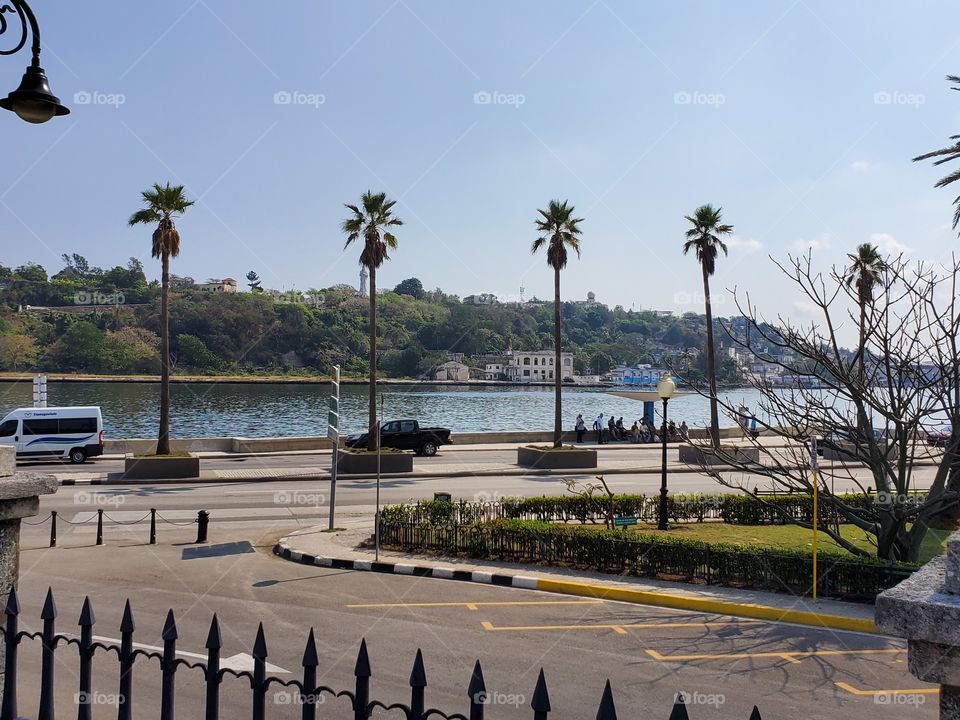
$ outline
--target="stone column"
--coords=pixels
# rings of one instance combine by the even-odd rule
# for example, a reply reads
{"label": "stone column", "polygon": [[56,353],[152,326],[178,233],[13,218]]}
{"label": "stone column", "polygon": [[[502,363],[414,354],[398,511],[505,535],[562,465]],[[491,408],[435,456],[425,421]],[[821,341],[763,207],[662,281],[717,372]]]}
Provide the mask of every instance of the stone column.
{"label": "stone column", "polygon": [[908,579],[877,597],[874,622],[882,632],[908,640],[908,670],[922,681],[940,684],[940,720],[960,720],[960,531],[949,537],[947,555],[932,560]]}

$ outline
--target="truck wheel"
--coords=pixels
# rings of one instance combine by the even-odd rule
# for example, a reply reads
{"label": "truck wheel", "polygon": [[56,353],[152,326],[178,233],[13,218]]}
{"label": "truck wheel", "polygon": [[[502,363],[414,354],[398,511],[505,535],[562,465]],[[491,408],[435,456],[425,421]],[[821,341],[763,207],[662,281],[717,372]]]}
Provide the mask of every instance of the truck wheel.
{"label": "truck wheel", "polygon": [[436,443],[432,441],[426,441],[422,446],[420,450],[420,454],[429,457],[435,456],[438,449]]}
{"label": "truck wheel", "polygon": [[74,464],[83,464],[87,458],[85,450],[81,448],[75,448],[70,451],[69,456],[70,462]]}

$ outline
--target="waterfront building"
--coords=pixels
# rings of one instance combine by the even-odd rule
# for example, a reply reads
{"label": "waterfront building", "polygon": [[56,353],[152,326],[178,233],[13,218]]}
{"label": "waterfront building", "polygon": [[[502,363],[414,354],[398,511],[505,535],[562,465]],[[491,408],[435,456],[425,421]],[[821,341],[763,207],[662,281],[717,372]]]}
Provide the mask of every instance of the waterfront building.
{"label": "waterfront building", "polygon": [[506,368],[507,366],[500,362],[494,362],[485,364],[483,378],[491,381],[507,379]]}
{"label": "waterfront building", "polygon": [[465,363],[454,361],[448,361],[438,366],[435,371],[434,376],[434,380],[445,381],[469,381],[469,368]]}
{"label": "waterfront building", "polygon": [[639,364],[635,366],[620,365],[612,369],[604,376],[605,380],[619,384],[625,384],[655,387],[662,377],[668,372],[665,368],[646,364]]}
{"label": "waterfront building", "polygon": [[[510,363],[504,368],[507,379],[516,382],[547,382],[555,379],[555,352],[551,350],[541,351],[513,351],[509,359]],[[561,356],[561,379],[572,378],[573,374],[573,353],[563,352]]]}

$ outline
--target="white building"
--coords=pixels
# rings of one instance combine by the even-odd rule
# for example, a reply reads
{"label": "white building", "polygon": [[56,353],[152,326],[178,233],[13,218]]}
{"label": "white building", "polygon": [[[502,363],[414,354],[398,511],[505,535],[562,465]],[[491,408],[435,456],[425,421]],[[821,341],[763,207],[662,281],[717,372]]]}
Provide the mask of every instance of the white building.
{"label": "white building", "polygon": [[[528,352],[514,351],[510,359],[510,364],[505,367],[507,379],[517,382],[547,382],[552,381],[556,378],[555,357],[555,352],[549,350]],[[562,353],[560,379],[573,377],[573,353]]]}
{"label": "white building", "polygon": [[368,280],[369,274],[366,268],[362,266],[360,273],[360,280],[358,289],[358,293],[365,296],[368,295]]}
{"label": "white building", "polygon": [[501,380],[506,379],[507,371],[506,369],[508,366],[501,363],[486,363],[483,376],[484,380]]}
{"label": "white building", "polygon": [[664,368],[658,367],[648,364],[640,364],[633,366],[619,365],[611,370],[606,374],[604,379],[617,383],[634,385],[649,386],[655,387],[663,376],[668,371]]}
{"label": "white building", "polygon": [[469,367],[464,363],[453,361],[449,361],[438,366],[435,371],[434,379],[440,381],[456,381],[463,382],[469,380]]}

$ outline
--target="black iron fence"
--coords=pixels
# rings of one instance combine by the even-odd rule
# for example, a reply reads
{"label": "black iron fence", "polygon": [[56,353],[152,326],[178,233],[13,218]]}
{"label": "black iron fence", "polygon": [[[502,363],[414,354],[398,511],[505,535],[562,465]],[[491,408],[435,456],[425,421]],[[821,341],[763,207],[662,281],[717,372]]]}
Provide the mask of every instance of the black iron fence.
{"label": "black iron fence", "polygon": [[[156,667],[149,660],[159,661],[160,685],[160,720],[175,720],[178,671],[201,673],[205,684],[204,717],[208,720],[220,719],[221,684],[227,675],[247,682],[249,689],[252,720],[266,720],[271,688],[294,694],[291,702],[300,705],[300,720],[316,720],[319,706],[328,698],[343,701],[343,716],[359,720],[368,720],[375,711],[399,711],[409,720],[426,720],[435,716],[447,720],[483,720],[490,699],[479,660],[475,663],[467,688],[467,713],[449,712],[427,706],[426,693],[427,680],[422,653],[418,648],[409,679],[410,701],[386,703],[371,698],[372,669],[365,641],[361,640],[353,674],[355,679],[353,690],[340,690],[317,683],[319,656],[312,628],[308,634],[302,660],[301,680],[285,680],[267,674],[268,649],[262,622],[258,628],[251,652],[253,667],[250,671],[221,667],[221,634],[217,615],[213,616],[206,642],[206,662],[191,662],[177,657],[178,632],[173,610],[168,612],[162,633],[163,648],[160,652],[135,648],[135,621],[128,600],[120,624],[120,645],[94,642],[95,615],[89,597],[84,600],[79,619],[80,637],[59,634],[56,630],[57,611],[52,590],[48,591],[40,616],[43,628],[36,633],[19,630],[20,604],[14,588],[7,597],[2,635],[5,652],[2,704],[0,708],[0,720],[16,720],[20,717],[18,705],[18,654],[23,640],[36,640],[42,644],[38,720],[55,720],[54,684],[56,663],[64,660],[55,654],[65,646],[75,646],[79,665],[78,690],[75,699],[78,720],[92,720],[92,706],[101,690],[93,687],[94,661],[101,658],[117,664],[117,720],[132,720],[135,691],[133,679],[136,666]],[[530,703],[534,720],[546,720],[552,709],[544,672],[541,668]],[[607,680],[596,715],[597,720],[616,720],[617,714],[611,684]],[[669,720],[688,720],[682,692],[674,700]],[[762,720],[759,711],[754,707],[749,720]],[[199,717],[199,708],[190,708],[189,717]],[[335,713],[325,711],[331,718]]]}
{"label": "black iron fence", "polygon": [[104,541],[104,525],[131,526],[149,522],[149,530],[148,543],[152,545],[157,543],[157,525],[158,521],[166,524],[183,527],[197,525],[197,536],[196,543],[203,543],[207,541],[210,514],[204,510],[198,511],[197,518],[187,521],[175,521],[164,517],[154,508],[149,509],[142,517],[132,520],[121,520],[113,518],[100,507],[82,519],[76,519],[70,520],[60,517],[58,511],[52,511],[45,517],[39,520],[21,521],[26,526],[39,526],[50,522],[49,547],[56,547],[58,539],[58,523],[62,522],[72,526],[86,525],[96,522],[97,528],[95,545],[102,545]]}

